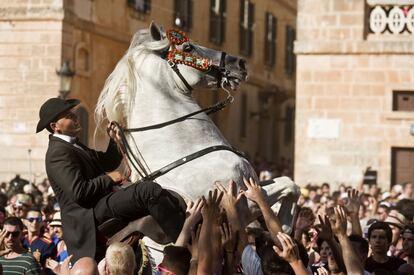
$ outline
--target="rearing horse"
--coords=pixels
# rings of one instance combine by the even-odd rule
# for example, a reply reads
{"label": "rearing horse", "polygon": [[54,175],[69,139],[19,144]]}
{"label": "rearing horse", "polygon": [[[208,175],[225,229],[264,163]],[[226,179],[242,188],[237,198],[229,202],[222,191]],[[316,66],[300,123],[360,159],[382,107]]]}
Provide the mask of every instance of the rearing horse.
{"label": "rearing horse", "polygon": [[[191,42],[185,34],[179,31],[169,31],[165,34],[153,22],[149,29],[138,31],[134,36],[128,50],[107,80],[99,98],[95,112],[98,127],[105,119],[119,123],[127,129],[140,128],[137,132],[127,131],[126,139],[135,158],[130,158],[129,164],[134,168],[130,179],[135,182],[149,175],[164,188],[174,191],[185,199],[195,200],[202,195],[206,195],[216,181],[227,182],[232,179],[237,183],[238,189],[243,188],[243,176],[258,181],[257,175],[248,161],[233,150],[212,121],[205,112],[198,112],[201,107],[192,99],[192,89],[201,88],[215,88],[219,86],[235,90],[247,77],[245,60],[216,50],[206,48]],[[281,206],[278,215],[286,231],[290,230],[299,188],[287,177],[275,179],[262,184],[271,206],[280,200]],[[249,215],[244,215],[246,224],[261,214],[256,205],[250,201],[244,200],[240,209],[248,210]],[[162,168],[177,161],[180,164],[166,172]],[[194,114],[184,119],[175,120],[189,114]],[[200,151],[205,153],[197,155]]]}

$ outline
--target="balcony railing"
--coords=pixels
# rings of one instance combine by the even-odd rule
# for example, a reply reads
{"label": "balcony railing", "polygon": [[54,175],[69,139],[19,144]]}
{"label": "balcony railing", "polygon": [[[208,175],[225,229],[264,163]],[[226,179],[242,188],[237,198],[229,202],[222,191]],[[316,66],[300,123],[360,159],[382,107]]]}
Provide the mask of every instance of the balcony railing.
{"label": "balcony railing", "polygon": [[378,34],[407,35],[414,35],[414,0],[366,0],[369,8],[369,18],[368,27],[369,33]]}

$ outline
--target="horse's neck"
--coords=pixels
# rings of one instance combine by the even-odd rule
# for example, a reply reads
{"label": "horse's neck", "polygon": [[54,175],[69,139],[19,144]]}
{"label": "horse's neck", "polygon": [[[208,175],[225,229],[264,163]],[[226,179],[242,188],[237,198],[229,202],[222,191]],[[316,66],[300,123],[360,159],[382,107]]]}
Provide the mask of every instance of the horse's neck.
{"label": "horse's neck", "polygon": [[[143,132],[133,133],[132,136],[145,162],[153,171],[179,159],[193,153],[210,146],[217,145],[228,144],[210,118],[206,114],[202,113],[194,117],[157,129]],[[132,128],[148,126],[161,123],[172,120],[200,109],[199,105],[190,97],[181,93],[170,85],[162,85],[162,81],[157,84],[157,88],[144,80],[140,83],[144,86],[135,94],[134,106],[131,111],[129,122],[129,127]]]}

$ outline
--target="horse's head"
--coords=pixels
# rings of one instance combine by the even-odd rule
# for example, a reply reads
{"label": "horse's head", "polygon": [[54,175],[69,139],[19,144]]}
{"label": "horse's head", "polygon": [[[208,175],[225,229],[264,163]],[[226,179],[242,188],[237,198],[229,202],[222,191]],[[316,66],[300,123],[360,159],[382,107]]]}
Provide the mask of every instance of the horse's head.
{"label": "horse's head", "polygon": [[167,60],[168,64],[173,68],[177,75],[177,81],[182,81],[187,89],[191,90],[190,87],[206,88],[217,87],[229,87],[234,91],[241,82],[247,80],[247,74],[246,61],[242,58],[230,55],[225,52],[219,51],[201,46],[191,41],[185,33],[178,30],[170,30],[165,33],[153,22],[150,27],[151,38],[155,41],[159,41],[168,39],[170,45],[160,55]]}

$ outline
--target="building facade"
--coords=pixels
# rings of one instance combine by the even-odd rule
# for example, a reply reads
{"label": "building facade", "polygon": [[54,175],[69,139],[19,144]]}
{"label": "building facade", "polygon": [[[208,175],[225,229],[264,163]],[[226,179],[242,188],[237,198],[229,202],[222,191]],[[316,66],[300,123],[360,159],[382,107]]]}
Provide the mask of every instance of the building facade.
{"label": "building facade", "polygon": [[343,183],[356,185],[360,183],[367,166],[377,172],[377,180],[380,186],[387,190],[392,184],[414,180],[414,139],[413,134],[414,112],[414,1],[374,0],[299,0],[298,5],[298,32],[295,50],[297,57],[296,128],[295,141],[295,181],[300,184],[329,182],[333,184]]}
{"label": "building facade", "polygon": [[[231,144],[245,151],[251,156],[260,156],[270,161],[276,161],[281,157],[293,159],[293,135],[295,80],[295,61],[293,53],[293,43],[295,35],[297,6],[295,1],[281,0],[242,0],[238,1],[222,0],[201,1],[189,0],[12,0],[0,4],[0,150],[4,152],[0,158],[0,180],[9,180],[16,174],[39,181],[45,176],[44,157],[47,146],[47,133],[34,134],[39,107],[48,98],[58,96],[59,80],[55,71],[67,60],[75,73],[69,98],[79,98],[82,102],[80,113],[83,129],[83,141],[101,150],[105,145],[104,134],[95,134],[93,114],[96,101],[106,79],[129,45],[130,38],[139,29],[148,27],[151,21],[168,28],[175,27],[186,31],[193,40],[202,45],[246,57],[250,79],[234,94],[236,99],[233,105],[213,117]],[[203,107],[222,98],[219,92],[196,91],[195,96]]]}

